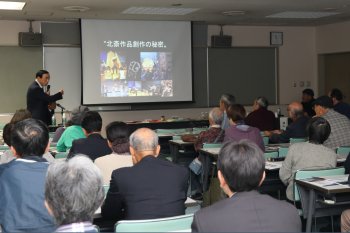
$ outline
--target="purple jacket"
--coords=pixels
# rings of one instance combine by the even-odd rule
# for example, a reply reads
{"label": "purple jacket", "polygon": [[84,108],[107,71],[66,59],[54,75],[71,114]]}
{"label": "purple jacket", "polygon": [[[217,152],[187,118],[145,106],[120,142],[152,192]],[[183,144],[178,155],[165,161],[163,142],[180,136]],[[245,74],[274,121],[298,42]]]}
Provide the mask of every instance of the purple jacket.
{"label": "purple jacket", "polygon": [[235,141],[239,141],[243,139],[247,139],[255,143],[260,147],[262,151],[265,151],[265,147],[264,144],[263,139],[258,128],[253,127],[243,124],[239,125],[232,125],[228,128],[225,131],[224,143],[231,140]]}

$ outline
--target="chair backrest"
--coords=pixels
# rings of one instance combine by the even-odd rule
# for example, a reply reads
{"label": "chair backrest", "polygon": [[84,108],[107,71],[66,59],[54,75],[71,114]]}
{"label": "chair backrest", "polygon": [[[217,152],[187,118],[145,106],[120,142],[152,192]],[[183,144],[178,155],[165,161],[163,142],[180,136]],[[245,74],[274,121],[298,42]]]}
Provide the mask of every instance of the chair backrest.
{"label": "chair backrest", "polygon": [[342,155],[349,155],[350,151],[350,146],[341,146],[337,148],[336,153]]}
{"label": "chair backrest", "polygon": [[126,220],[118,221],[115,225],[115,232],[191,232],[191,226],[193,219],[193,214],[187,214],[189,215],[184,215],[166,218],[153,219],[145,220]]}
{"label": "chair backrest", "polygon": [[10,147],[6,145],[0,145],[0,151],[3,151],[10,150]]}
{"label": "chair backrest", "polygon": [[180,135],[186,133],[186,129],[157,129],[156,132],[158,134],[163,134],[176,135]]}
{"label": "chair backrest", "polygon": [[305,142],[308,140],[305,138],[290,138],[290,143],[293,144],[294,143]]}
{"label": "chair backrest", "polygon": [[287,157],[286,156],[288,152],[288,149],[290,148],[287,147],[279,147],[278,152],[278,156],[281,158]]}
{"label": "chair backrest", "polygon": [[198,128],[194,127],[196,128],[193,128],[193,134],[199,134],[201,132],[209,130],[208,129],[208,127]]}
{"label": "chair backrest", "polygon": [[49,138],[53,138],[55,134],[55,132],[49,132]]}
{"label": "chair backrest", "polygon": [[204,143],[203,146],[204,149],[211,148],[221,148],[222,146],[222,144],[220,143]]}
{"label": "chair backrest", "polygon": [[172,140],[181,140],[181,136],[179,135],[174,135],[173,137],[172,135]]}
{"label": "chair backrest", "polygon": [[266,152],[265,151],[264,156],[266,160],[273,158],[278,158],[278,152],[276,151],[272,151],[274,152]]}
{"label": "chair backrest", "polygon": [[105,194],[106,196],[109,189],[110,185],[103,185],[104,190]]}
{"label": "chair backrest", "polygon": [[328,176],[337,175],[341,175],[345,174],[345,170],[344,167],[341,167],[337,168],[322,169],[314,170],[299,170],[295,173],[293,183],[294,201],[300,201],[300,197],[299,192],[296,185],[295,180],[305,179],[313,177]]}
{"label": "chair backrest", "polygon": [[269,137],[267,136],[263,136],[263,141],[265,146],[268,145],[269,141]]}
{"label": "chair backrest", "polygon": [[55,159],[62,159],[67,158],[68,154],[68,152],[59,152],[55,155]]}

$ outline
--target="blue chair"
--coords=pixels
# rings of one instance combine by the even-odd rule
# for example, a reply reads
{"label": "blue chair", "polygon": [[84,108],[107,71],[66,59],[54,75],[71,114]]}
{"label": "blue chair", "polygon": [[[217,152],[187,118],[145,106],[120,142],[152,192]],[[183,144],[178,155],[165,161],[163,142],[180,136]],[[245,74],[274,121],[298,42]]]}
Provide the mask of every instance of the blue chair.
{"label": "blue chair", "polygon": [[108,185],[103,185],[104,190],[105,194],[106,196],[109,189],[110,186]]}
{"label": "blue chair", "polygon": [[222,146],[222,144],[220,143],[204,143],[203,145],[203,149],[214,148],[221,148]]}
{"label": "blue chair", "polygon": [[178,231],[185,232],[191,232],[191,226],[193,219],[193,214],[187,214],[189,215],[184,215],[166,218],[153,219],[143,220],[126,220],[118,221],[115,225],[115,232],[180,232]]}
{"label": "blue chair", "polygon": [[265,159],[268,160],[274,158],[278,158],[278,152],[276,151],[272,151],[274,152],[265,152],[264,155]]}
{"label": "blue chair", "polygon": [[193,128],[193,134],[198,134],[204,131],[207,131],[209,129],[206,127],[202,128]]}
{"label": "blue chair", "polygon": [[286,157],[287,154],[289,149],[288,147],[279,147],[278,151],[278,155],[281,159],[282,158]]}
{"label": "blue chair", "polygon": [[302,142],[306,142],[308,140],[305,138],[290,138],[290,144],[298,143]]}
{"label": "blue chair", "polygon": [[157,129],[156,132],[157,134],[164,135],[181,135],[187,132],[185,131],[188,129]]}
{"label": "blue chair", "polygon": [[336,153],[340,155],[349,155],[350,151],[350,146],[341,146],[336,149]]}
{"label": "blue chair", "polygon": [[179,135],[174,135],[173,137],[172,135],[172,140],[181,140],[181,136]]}
{"label": "blue chair", "polygon": [[269,141],[269,137],[267,136],[263,136],[263,141],[265,146],[268,145]]}
{"label": "blue chair", "polygon": [[63,159],[67,158],[68,154],[68,152],[59,152],[55,155],[55,159]]}

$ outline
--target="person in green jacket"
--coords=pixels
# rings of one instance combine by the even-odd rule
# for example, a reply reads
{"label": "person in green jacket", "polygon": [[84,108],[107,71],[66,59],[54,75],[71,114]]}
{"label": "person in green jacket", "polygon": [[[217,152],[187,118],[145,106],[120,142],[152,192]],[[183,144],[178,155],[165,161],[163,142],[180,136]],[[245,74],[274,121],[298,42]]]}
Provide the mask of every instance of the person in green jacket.
{"label": "person in green jacket", "polygon": [[71,148],[73,140],[77,139],[84,138],[86,137],[81,126],[81,122],[84,115],[90,109],[87,107],[79,106],[79,107],[73,110],[72,113],[71,119],[72,125],[66,128],[60,138],[56,145],[58,153],[59,152],[65,152]]}

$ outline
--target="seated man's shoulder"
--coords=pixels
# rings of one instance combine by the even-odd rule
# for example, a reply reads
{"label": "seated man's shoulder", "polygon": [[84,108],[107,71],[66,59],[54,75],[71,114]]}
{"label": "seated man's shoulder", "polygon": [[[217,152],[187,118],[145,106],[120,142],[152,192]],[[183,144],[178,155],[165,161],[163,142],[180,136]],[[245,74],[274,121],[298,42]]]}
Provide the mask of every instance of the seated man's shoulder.
{"label": "seated man's shoulder", "polygon": [[116,178],[122,176],[129,176],[133,171],[134,169],[135,171],[135,167],[123,167],[121,168],[120,168],[113,170],[112,174],[113,175],[111,176]]}
{"label": "seated man's shoulder", "polygon": [[270,206],[272,210],[273,208],[274,210],[278,209],[279,210],[278,213],[283,214],[281,213],[290,214],[294,214],[298,215],[296,207],[290,203],[289,203],[286,201],[278,200],[274,198],[269,195],[265,194],[260,194],[261,198],[261,201],[265,202],[266,206]]}

